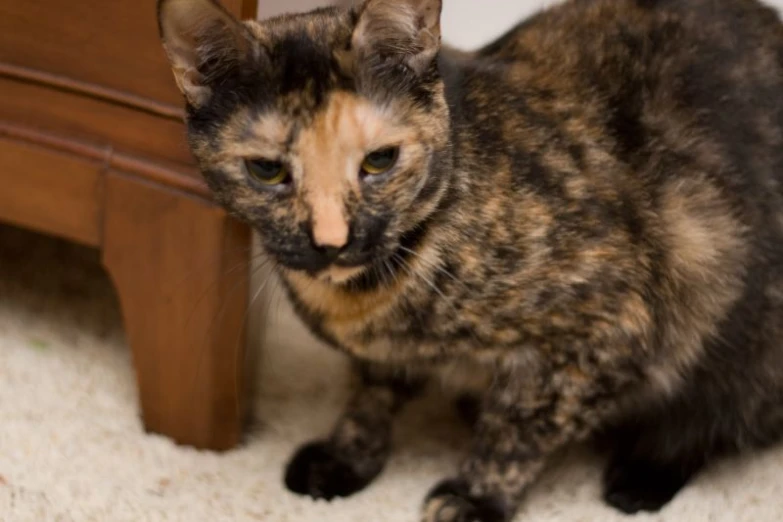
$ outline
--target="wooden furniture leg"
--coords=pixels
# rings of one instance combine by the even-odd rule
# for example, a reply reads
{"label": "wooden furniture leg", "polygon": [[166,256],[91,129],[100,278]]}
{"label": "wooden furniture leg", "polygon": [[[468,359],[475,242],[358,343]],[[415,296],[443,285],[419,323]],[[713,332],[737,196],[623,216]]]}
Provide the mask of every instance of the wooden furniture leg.
{"label": "wooden furniture leg", "polygon": [[215,205],[184,193],[113,172],[106,174],[102,257],[117,289],[136,369],[143,420],[147,431],[165,434],[179,443],[205,449],[224,450],[235,446],[240,440],[247,408],[244,321],[248,295],[249,262],[251,241],[248,229],[230,218]]}

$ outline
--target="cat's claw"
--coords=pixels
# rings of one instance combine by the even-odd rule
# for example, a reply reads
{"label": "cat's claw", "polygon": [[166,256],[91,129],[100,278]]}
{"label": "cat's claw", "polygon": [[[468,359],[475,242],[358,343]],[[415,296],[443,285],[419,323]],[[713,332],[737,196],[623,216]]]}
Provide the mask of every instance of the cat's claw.
{"label": "cat's claw", "polygon": [[342,461],[337,457],[326,442],[315,442],[302,447],[288,464],[285,476],[285,484],[290,491],[317,499],[331,500],[337,497],[346,497],[364,489],[376,476],[362,476],[348,462]]}
{"label": "cat's claw", "polygon": [[422,522],[506,522],[511,518],[501,499],[489,497],[476,498],[470,495],[467,484],[460,480],[448,480],[441,483],[431,491],[426,500]]}

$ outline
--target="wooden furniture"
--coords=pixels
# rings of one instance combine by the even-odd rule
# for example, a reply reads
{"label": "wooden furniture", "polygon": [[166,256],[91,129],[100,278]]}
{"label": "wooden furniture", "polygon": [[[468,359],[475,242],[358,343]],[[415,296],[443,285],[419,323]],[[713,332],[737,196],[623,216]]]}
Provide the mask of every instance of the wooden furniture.
{"label": "wooden furniture", "polygon": [[[136,369],[143,420],[148,430],[170,436],[179,443],[222,451],[238,443],[247,405],[243,331],[248,290],[249,231],[212,203],[184,142],[182,103],[158,37],[154,0],[78,0],[64,3],[58,0],[0,0],[0,220],[99,248],[117,289]],[[223,0],[235,15],[255,16],[255,0]]]}

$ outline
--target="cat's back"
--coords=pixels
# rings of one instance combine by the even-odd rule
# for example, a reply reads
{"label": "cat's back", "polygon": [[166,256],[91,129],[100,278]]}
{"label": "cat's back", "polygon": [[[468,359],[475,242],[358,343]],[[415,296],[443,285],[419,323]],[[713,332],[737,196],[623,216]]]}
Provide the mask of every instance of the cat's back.
{"label": "cat's back", "polygon": [[783,26],[777,11],[758,0],[567,0],[561,4],[542,11],[521,22],[499,38],[474,53],[475,57],[487,60],[515,61],[558,59],[564,67],[577,64],[588,66],[591,57],[594,64],[600,64],[601,60],[613,56],[613,48],[624,47],[629,51],[626,58],[648,58],[654,54],[671,54],[684,44],[698,46],[707,43],[716,45],[714,57],[726,57],[749,52],[760,45],[770,49],[777,49],[777,68],[783,68]]}
{"label": "cat's back", "polygon": [[[747,334],[751,322],[769,310],[762,322],[779,327],[783,313],[783,267],[783,25],[776,11],[755,0],[571,0],[532,17],[466,59],[455,94],[465,99],[460,117],[469,121],[455,132],[457,144],[472,154],[468,169],[481,169],[485,176],[471,176],[477,192],[494,203],[499,183],[509,187],[502,199],[510,207],[508,223],[529,223],[531,216],[524,198],[532,191],[557,219],[554,227],[559,249],[573,255],[600,240],[609,243],[613,235],[600,236],[602,230],[619,230],[632,241],[610,246],[628,258],[636,256],[650,261],[660,296],[684,287],[693,295],[670,300],[691,303],[679,310],[682,317],[720,302],[705,326],[728,314],[738,321],[726,327]],[[584,219],[568,220],[573,207],[584,215],[601,214],[594,224]],[[673,311],[671,325],[681,319]],[[743,274],[755,274],[751,282]],[[571,190],[581,186],[590,191]]]}
{"label": "cat's back", "polygon": [[583,96],[583,101],[600,101],[602,96],[618,96],[638,102],[670,102],[684,108],[718,110],[731,102],[753,99],[755,108],[774,109],[779,118],[776,124],[783,125],[780,111],[783,82],[783,24],[778,12],[757,0],[570,0],[527,19],[498,39],[473,54],[474,60],[485,68],[506,66],[524,72],[507,78],[541,88],[551,87],[554,94]]}
{"label": "cat's back", "polygon": [[[578,118],[595,138],[590,143],[608,147],[613,155],[642,174],[661,153],[680,154],[719,177],[730,177],[730,185],[750,201],[772,191],[783,198],[783,23],[777,11],[756,0],[570,0],[530,18],[472,55],[469,96],[509,104],[500,111],[509,119],[515,107],[523,107],[538,125],[563,130]],[[509,139],[525,142],[524,134],[507,135]]]}
{"label": "cat's back", "polygon": [[[779,390],[779,376],[767,380],[766,368],[783,369],[783,269],[783,105],[783,25],[778,12],[756,0],[571,0],[533,16],[470,57],[463,82],[466,97],[476,118],[467,139],[490,145],[477,165],[491,164],[500,153],[535,158],[541,166],[530,175],[524,162],[507,178],[523,180],[521,191],[577,179],[590,186],[608,185],[607,196],[591,196],[588,204],[610,208],[627,191],[629,208],[646,216],[640,245],[653,245],[658,296],[670,296],[660,311],[662,331],[684,317],[691,327],[703,320],[691,311],[709,310],[708,329],[721,317],[729,317],[720,325],[720,343],[708,346],[708,366],[725,377],[738,367],[747,370],[753,357],[770,389]],[[573,203],[566,189],[546,193],[553,214]],[[576,223],[574,237],[591,237],[592,228]],[[674,327],[671,342],[662,336],[658,344],[683,347]],[[620,228],[628,226],[622,213],[604,220]],[[575,252],[587,242],[574,241]],[[529,218],[520,210],[520,223]],[[707,393],[714,389],[700,381]],[[690,295],[676,293],[684,287]]]}

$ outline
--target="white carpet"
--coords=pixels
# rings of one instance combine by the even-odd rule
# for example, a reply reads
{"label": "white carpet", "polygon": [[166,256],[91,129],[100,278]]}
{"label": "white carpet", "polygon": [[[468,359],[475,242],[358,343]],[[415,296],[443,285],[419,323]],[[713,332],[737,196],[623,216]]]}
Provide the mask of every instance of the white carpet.
{"label": "white carpet", "polygon": [[[0,227],[0,522],[141,522],[145,521],[222,522],[268,521],[415,522],[421,498],[429,487],[454,468],[466,439],[464,430],[444,405],[435,399],[415,405],[401,420],[397,452],[381,479],[361,495],[331,504],[306,500],[287,493],[281,485],[282,465],[297,445],[328,428],[344,398],[342,361],[332,353],[310,347],[281,347],[286,332],[271,332],[259,372],[261,386],[256,415],[259,420],[242,448],[220,456],[177,447],[162,437],[144,435],[138,419],[131,363],[123,338],[113,293],[92,252]],[[640,521],[779,522],[783,517],[783,448],[749,459],[726,462],[700,478],[659,515],[636,517]],[[532,494],[518,520],[611,522],[629,520],[604,507],[599,500],[600,461],[588,456],[572,455],[552,469]]]}

